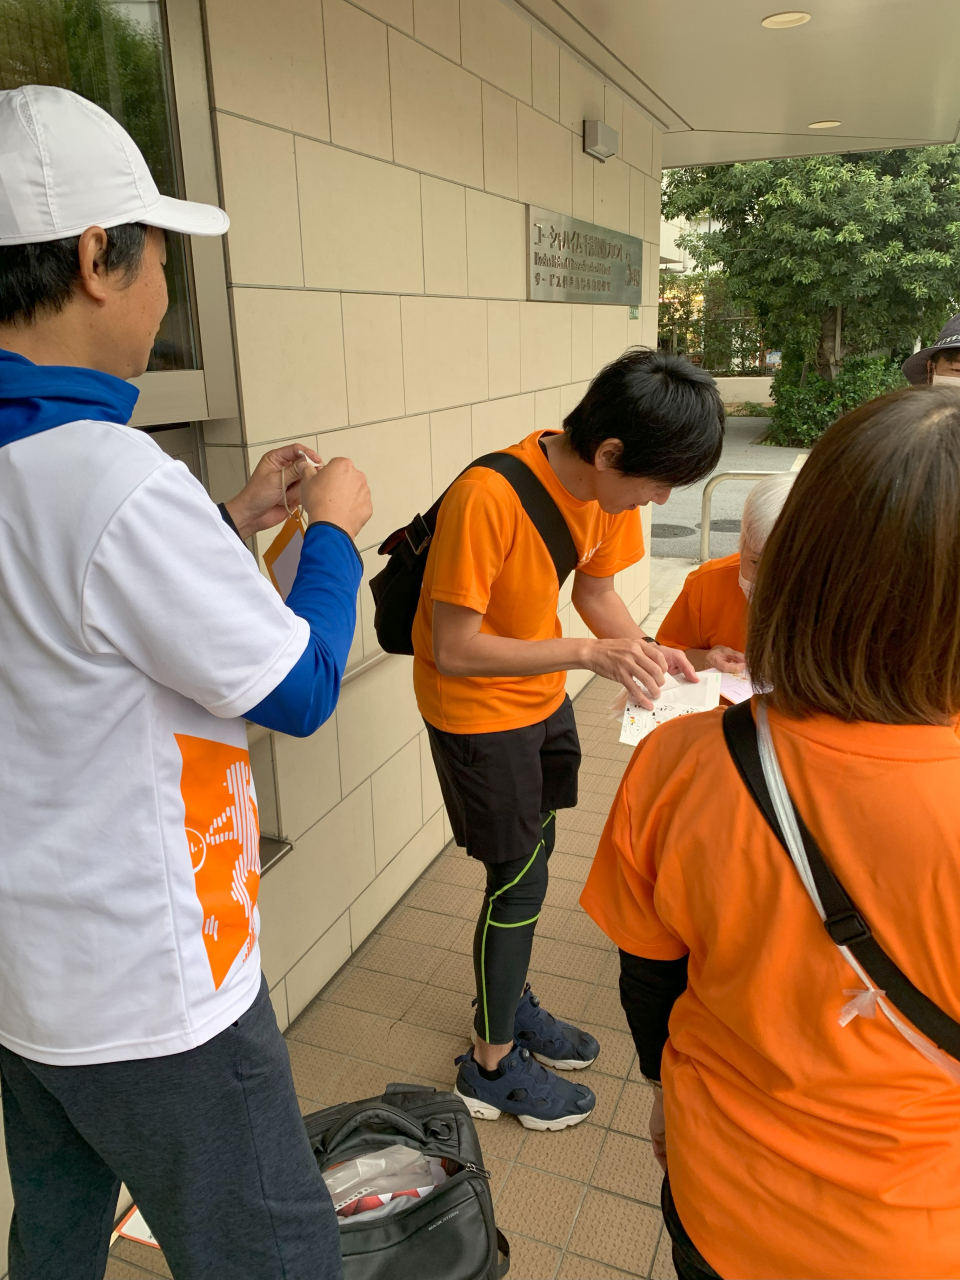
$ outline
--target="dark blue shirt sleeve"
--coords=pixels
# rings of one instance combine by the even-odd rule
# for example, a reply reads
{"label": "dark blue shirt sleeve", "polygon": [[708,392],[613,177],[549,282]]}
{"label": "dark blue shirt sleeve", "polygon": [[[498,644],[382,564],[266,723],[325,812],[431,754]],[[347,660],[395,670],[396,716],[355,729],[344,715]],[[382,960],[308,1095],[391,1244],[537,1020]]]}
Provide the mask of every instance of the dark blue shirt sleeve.
{"label": "dark blue shirt sleeve", "polygon": [[350,537],[337,526],[322,522],[311,524],[306,531],[295,581],[286,601],[291,610],[310,624],[310,638],[302,656],[275,689],[246,713],[244,717],[266,728],[299,737],[310,736],[332,713],[339,697],[340,683],[354,635],[356,620],[356,598],[362,575],[362,561]]}

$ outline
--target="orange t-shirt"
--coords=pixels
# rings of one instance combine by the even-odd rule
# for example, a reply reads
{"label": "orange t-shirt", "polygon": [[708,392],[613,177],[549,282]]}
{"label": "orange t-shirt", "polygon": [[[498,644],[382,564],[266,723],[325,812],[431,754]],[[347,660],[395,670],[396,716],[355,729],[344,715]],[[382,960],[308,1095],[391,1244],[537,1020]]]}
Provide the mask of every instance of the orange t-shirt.
{"label": "orange t-shirt", "polygon": [[739,553],[706,562],[690,573],[679,596],[662,622],[656,637],[659,643],[684,650],[690,648],[709,649],[716,645],[723,645],[743,653],[746,641],[747,600],[739,584],[740,560]]}
{"label": "orange t-shirt", "polygon": [[[905,1040],[882,1013],[839,1027],[838,1013],[860,981],[826,933],[794,867],[747,793],[726,750],[719,710],[668,722],[639,744],[623,779],[581,900],[586,910],[620,948],[642,957],[668,959],[689,953],[689,986],[674,1007],[663,1063],[669,1170],[679,1216],[697,1248],[722,1276],[749,1278],[960,1277],[960,1087]],[[770,712],[774,740],[790,794],[839,878],[883,946],[913,981],[950,1016],[960,1021],[960,743],[951,728],[847,723],[823,716],[795,722]]]}
{"label": "orange t-shirt", "polygon": [[[559,590],[556,571],[542,538],[524,512],[516,492],[504,477],[486,468],[474,468],[454,483],[439,510],[436,531],[430,547],[413,633],[415,690],[421,715],[434,727],[454,733],[492,732],[522,727],[547,719],[564,701],[565,672],[519,677],[441,677],[433,661],[432,626],[434,600],[460,605],[484,614],[481,629],[484,633],[526,640],[551,639],[563,635],[557,612]],[[538,444],[543,432],[536,432],[504,451],[522,459],[535,472],[563,513],[579,554],[578,570],[597,577],[609,577],[643,557],[643,541],[639,509],[612,516],[603,512],[596,501],[579,501],[564,488]]]}

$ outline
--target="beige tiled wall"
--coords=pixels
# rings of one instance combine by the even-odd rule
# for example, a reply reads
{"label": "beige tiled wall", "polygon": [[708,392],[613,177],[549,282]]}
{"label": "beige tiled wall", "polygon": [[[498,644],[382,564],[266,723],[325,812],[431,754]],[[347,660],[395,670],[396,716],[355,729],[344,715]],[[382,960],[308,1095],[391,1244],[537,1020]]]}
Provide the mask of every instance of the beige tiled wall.
{"label": "beige tiled wall", "polygon": [[[264,23],[262,0],[205,0],[217,138],[225,203],[233,221],[226,246],[243,411],[241,435],[221,425],[207,437],[211,484],[229,486],[273,444],[298,438],[326,455],[349,454],[370,478],[376,513],[360,538],[365,568],[351,670],[378,656],[367,579],[380,567],[375,547],[385,535],[431,502],[472,457],[562,422],[596,371],[631,343],[655,344],[658,271],[660,136],[645,115],[556,39],[498,0],[275,0]],[[413,698],[409,658],[391,657],[347,681],[335,716],[309,740],[262,736],[253,754],[264,823],[295,846],[265,877],[261,889],[264,966],[282,1024],[295,1017],[450,838],[426,738]],[[525,201],[576,215],[644,238],[646,285],[640,319],[630,321],[627,307],[525,302]],[[582,153],[583,118],[603,118],[620,132],[620,155],[603,166]],[[619,575],[618,587],[638,618],[648,611],[647,561]],[[584,627],[570,605],[569,584],[560,603],[564,630],[577,635]],[[570,673],[571,692],[583,686],[587,673]]]}

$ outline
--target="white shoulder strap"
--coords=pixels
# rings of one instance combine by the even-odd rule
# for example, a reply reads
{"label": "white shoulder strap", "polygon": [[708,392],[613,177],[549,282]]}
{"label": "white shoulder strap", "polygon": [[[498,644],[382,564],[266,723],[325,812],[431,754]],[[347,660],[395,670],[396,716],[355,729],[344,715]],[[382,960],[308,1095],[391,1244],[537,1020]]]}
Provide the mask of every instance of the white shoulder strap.
{"label": "white shoulder strap", "polygon": [[[782,774],[771,733],[766,706],[763,699],[756,699],[757,738],[762,769],[774,809],[786,842],[787,848],[801,881],[821,919],[826,917],[813,877],[797,823],[792,802]],[[912,1028],[883,997],[885,993],[875,985],[847,947],[837,944],[846,961],[864,984],[864,989],[844,989],[844,994],[851,997],[843,1007],[837,1020],[844,1027],[857,1016],[875,1017],[877,1006],[905,1039],[955,1080],[960,1082],[960,1064]]]}

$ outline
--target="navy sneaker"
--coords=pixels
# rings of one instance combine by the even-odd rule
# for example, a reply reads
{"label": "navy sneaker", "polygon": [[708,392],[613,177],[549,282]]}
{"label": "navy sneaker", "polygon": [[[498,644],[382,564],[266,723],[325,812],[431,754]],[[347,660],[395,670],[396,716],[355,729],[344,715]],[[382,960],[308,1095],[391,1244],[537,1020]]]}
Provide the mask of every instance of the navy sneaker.
{"label": "navy sneaker", "polygon": [[587,1032],[559,1020],[543,1008],[527,983],[517,1009],[514,1034],[517,1043],[528,1050],[539,1061],[556,1070],[576,1070],[588,1067],[596,1060],[600,1050],[599,1042]]}
{"label": "navy sneaker", "polygon": [[499,1063],[499,1077],[492,1081],[482,1078],[472,1049],[455,1060],[459,1068],[455,1091],[475,1119],[497,1120],[503,1112],[516,1115],[524,1127],[536,1130],[560,1130],[583,1121],[591,1114],[596,1104],[595,1094],[586,1086],[573,1084],[544,1069],[524,1047],[516,1045]]}

